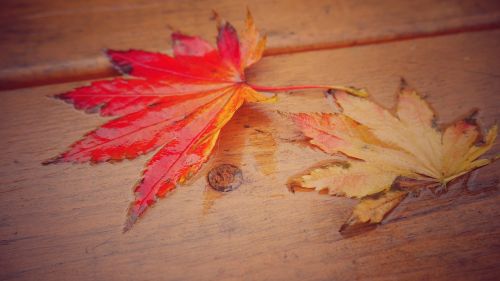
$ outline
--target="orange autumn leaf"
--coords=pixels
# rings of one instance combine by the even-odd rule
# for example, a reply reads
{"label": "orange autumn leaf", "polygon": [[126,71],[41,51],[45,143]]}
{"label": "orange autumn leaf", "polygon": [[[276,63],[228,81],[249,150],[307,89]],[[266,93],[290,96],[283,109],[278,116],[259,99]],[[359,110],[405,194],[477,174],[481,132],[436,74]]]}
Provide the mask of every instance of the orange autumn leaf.
{"label": "orange autumn leaf", "polygon": [[[89,86],[81,87],[56,97],[73,104],[75,108],[90,113],[99,112],[101,116],[117,117],[88,134],[62,154],[43,163],[74,162],[72,163],[115,161],[130,159],[155,151],[154,155],[147,163],[141,180],[135,187],[135,201],[131,204],[125,230],[129,230],[139,217],[153,204],[197,172],[210,155],[221,130],[244,103],[275,101],[275,95],[268,92],[315,88],[328,88],[333,87],[320,85],[281,87],[264,87],[247,84],[245,69],[260,60],[264,51],[266,38],[260,36],[255,27],[252,16],[248,12],[245,29],[240,38],[231,24],[218,19],[217,49],[201,38],[177,33],[172,34],[173,56],[137,50],[121,51],[108,50],[107,54],[115,68],[126,77],[94,82]],[[354,94],[365,95],[362,89],[346,88]]]}
{"label": "orange autumn leaf", "polygon": [[[435,124],[435,114],[426,101],[413,90],[403,88],[399,94],[395,114],[379,106],[370,100],[349,95],[343,92],[335,92],[335,101],[342,111],[336,114],[322,113],[308,114],[304,113],[290,114],[291,118],[312,144],[328,153],[344,155],[346,160],[320,167],[291,180],[293,185],[303,188],[326,190],[332,195],[359,198],[360,201],[342,229],[364,223],[378,223],[405,198],[408,192],[427,187],[436,190],[445,191],[448,183],[454,179],[491,162],[498,157],[478,159],[493,146],[497,133],[497,125],[491,128],[484,139],[480,139],[480,128],[472,117],[461,120],[440,131]],[[395,185],[396,180],[402,184]]]}

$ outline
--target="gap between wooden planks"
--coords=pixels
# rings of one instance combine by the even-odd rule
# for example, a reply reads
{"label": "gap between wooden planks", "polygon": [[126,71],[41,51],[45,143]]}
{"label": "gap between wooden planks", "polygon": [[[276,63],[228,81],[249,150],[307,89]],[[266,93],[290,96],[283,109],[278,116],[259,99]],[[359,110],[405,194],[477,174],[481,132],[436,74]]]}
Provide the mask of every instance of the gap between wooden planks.
{"label": "gap between wooden planks", "polygon": [[[284,184],[288,177],[329,156],[292,141],[300,135],[275,111],[329,111],[321,92],[312,91],[280,95],[279,103],[272,105],[253,105],[243,107],[223,131],[213,157],[193,180],[156,205],[129,233],[122,235],[121,229],[129,202],[134,198],[131,189],[149,156],[116,164],[40,166],[40,162],[60,152],[86,132],[103,123],[103,118],[78,112],[66,104],[46,97],[86,83],[81,82],[2,92],[0,132],[0,280],[9,280],[84,280],[305,280],[493,280],[500,274],[499,229],[498,162],[475,172],[468,186],[478,194],[465,194],[460,180],[452,186],[448,195],[438,198],[425,192],[421,197],[403,203],[380,228],[359,236],[344,238],[337,231],[352,209],[355,201],[309,193],[290,194]],[[422,92],[437,111],[441,122],[449,122],[473,108],[480,108],[479,122],[488,127],[499,120],[500,90],[498,51],[500,44],[500,30],[454,35],[369,46],[301,53],[265,58],[248,74],[251,82],[269,85],[297,84],[302,82],[351,84],[367,87],[375,100],[387,106],[392,105],[401,75]],[[221,162],[240,165],[246,182],[236,191],[217,197],[205,191],[205,174],[214,165]],[[498,143],[489,154],[499,153]]]}
{"label": "gap between wooden planks", "polygon": [[131,48],[155,51],[169,50],[169,34],[173,29],[210,39],[215,37],[214,22],[209,20],[212,8],[237,26],[241,26],[245,16],[245,6],[253,11],[258,28],[269,35],[268,55],[369,44],[405,39],[498,28],[500,24],[500,2],[493,0],[460,0],[440,1],[428,0],[340,1],[318,0],[312,4],[308,0],[252,1],[211,0],[203,1],[161,1],[157,0],[144,2],[107,0],[77,1],[44,1],[40,2],[26,1],[4,1],[0,13],[0,34],[2,38],[0,57],[0,89],[16,88],[106,77],[114,74],[102,52],[102,48],[127,49]]}

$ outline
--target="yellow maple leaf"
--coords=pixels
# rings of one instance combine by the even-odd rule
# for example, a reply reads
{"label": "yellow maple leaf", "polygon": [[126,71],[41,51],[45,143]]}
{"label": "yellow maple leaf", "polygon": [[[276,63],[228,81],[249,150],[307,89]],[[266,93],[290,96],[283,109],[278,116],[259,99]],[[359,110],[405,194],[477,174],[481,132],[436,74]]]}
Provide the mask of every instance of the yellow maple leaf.
{"label": "yellow maple leaf", "polygon": [[348,220],[341,230],[348,226],[364,223],[380,223],[385,215],[398,205],[408,194],[409,189],[394,185],[396,179],[405,179],[411,182],[411,191],[426,187],[445,191],[448,183],[454,179],[482,166],[489,164],[498,157],[477,159],[493,146],[497,133],[497,125],[491,128],[483,140],[480,136],[480,129],[472,117],[461,120],[441,130],[435,125],[435,114],[426,101],[413,90],[402,88],[399,94],[395,114],[366,99],[339,92],[335,93],[335,101],[342,111],[338,113],[298,113],[289,115],[302,132],[310,139],[310,143],[331,154],[342,154],[348,157],[346,161],[333,163],[314,169],[299,177],[292,179],[291,184],[299,187],[326,191],[331,195],[352,197],[361,199]]}

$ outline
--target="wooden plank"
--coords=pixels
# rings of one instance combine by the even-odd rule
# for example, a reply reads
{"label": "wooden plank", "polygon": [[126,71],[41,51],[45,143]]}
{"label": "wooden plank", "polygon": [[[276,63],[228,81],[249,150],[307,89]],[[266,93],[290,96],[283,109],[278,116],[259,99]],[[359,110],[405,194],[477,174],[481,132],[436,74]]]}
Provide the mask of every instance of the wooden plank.
{"label": "wooden plank", "polygon": [[[242,108],[224,130],[213,157],[190,183],[159,202],[130,232],[122,235],[121,230],[129,203],[133,197],[131,188],[150,155],[118,164],[41,166],[40,162],[60,152],[86,132],[105,121],[101,118],[79,112],[46,96],[69,90],[78,83],[2,92],[0,132],[0,280],[328,280],[493,280],[500,275],[500,220],[498,182],[500,174],[497,163],[474,172],[467,186],[477,193],[464,192],[464,179],[456,181],[445,196],[435,197],[428,192],[404,202],[378,229],[353,237],[342,237],[337,231],[350,212],[355,202],[349,199],[324,196],[313,193],[290,194],[284,184],[289,177],[328,157],[320,152],[290,141],[300,135],[275,111],[329,111],[321,92],[313,91],[280,95],[280,102],[273,105],[252,105]],[[479,122],[488,127],[499,119],[500,89],[498,50],[500,43],[500,31],[489,31],[327,51],[319,51],[264,58],[249,75],[252,82],[269,85],[282,85],[294,83],[336,83],[366,86],[376,100],[387,106],[391,105],[401,76],[420,89],[438,111],[440,121],[446,123],[476,107],[481,109]],[[218,163],[232,163],[242,168],[246,182],[238,189],[220,196],[206,190],[205,172]],[[500,145],[496,144],[488,156],[500,152]]]}
{"label": "wooden plank", "polygon": [[500,27],[500,2],[495,0],[461,0],[439,1],[430,0],[412,1],[390,0],[378,1],[318,0],[313,2],[304,0],[254,1],[209,0],[205,1],[127,1],[105,0],[77,1],[48,1],[16,0],[3,2],[0,14],[0,89],[23,87],[57,82],[83,80],[112,74],[108,62],[102,54],[102,48],[128,49],[137,48],[156,51],[169,49],[169,28],[211,39],[215,36],[214,24],[209,20],[212,8],[239,27],[243,23],[246,5],[253,11],[258,26],[269,35],[269,48],[267,54],[273,54],[294,51],[347,46],[461,31]]}

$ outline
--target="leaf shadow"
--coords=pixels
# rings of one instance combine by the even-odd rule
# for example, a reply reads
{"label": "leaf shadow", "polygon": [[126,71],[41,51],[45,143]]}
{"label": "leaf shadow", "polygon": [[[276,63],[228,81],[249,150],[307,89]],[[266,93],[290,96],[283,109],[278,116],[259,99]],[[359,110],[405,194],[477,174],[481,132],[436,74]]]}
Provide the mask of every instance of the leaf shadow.
{"label": "leaf shadow", "polygon": [[[271,125],[273,121],[258,105],[251,104],[241,107],[235,116],[222,130],[210,161],[206,166],[203,175],[207,174],[209,170],[221,164],[231,164],[245,171],[245,167],[250,165],[243,160],[245,155],[251,155],[255,162],[255,167],[262,175],[267,176],[274,174],[277,170],[276,155],[277,145]],[[214,205],[216,200],[228,195],[229,193],[223,193],[213,190],[207,183],[203,193],[203,209],[202,213],[206,216]],[[239,188],[245,188],[245,183],[252,182],[254,174],[243,173],[243,185]]]}

